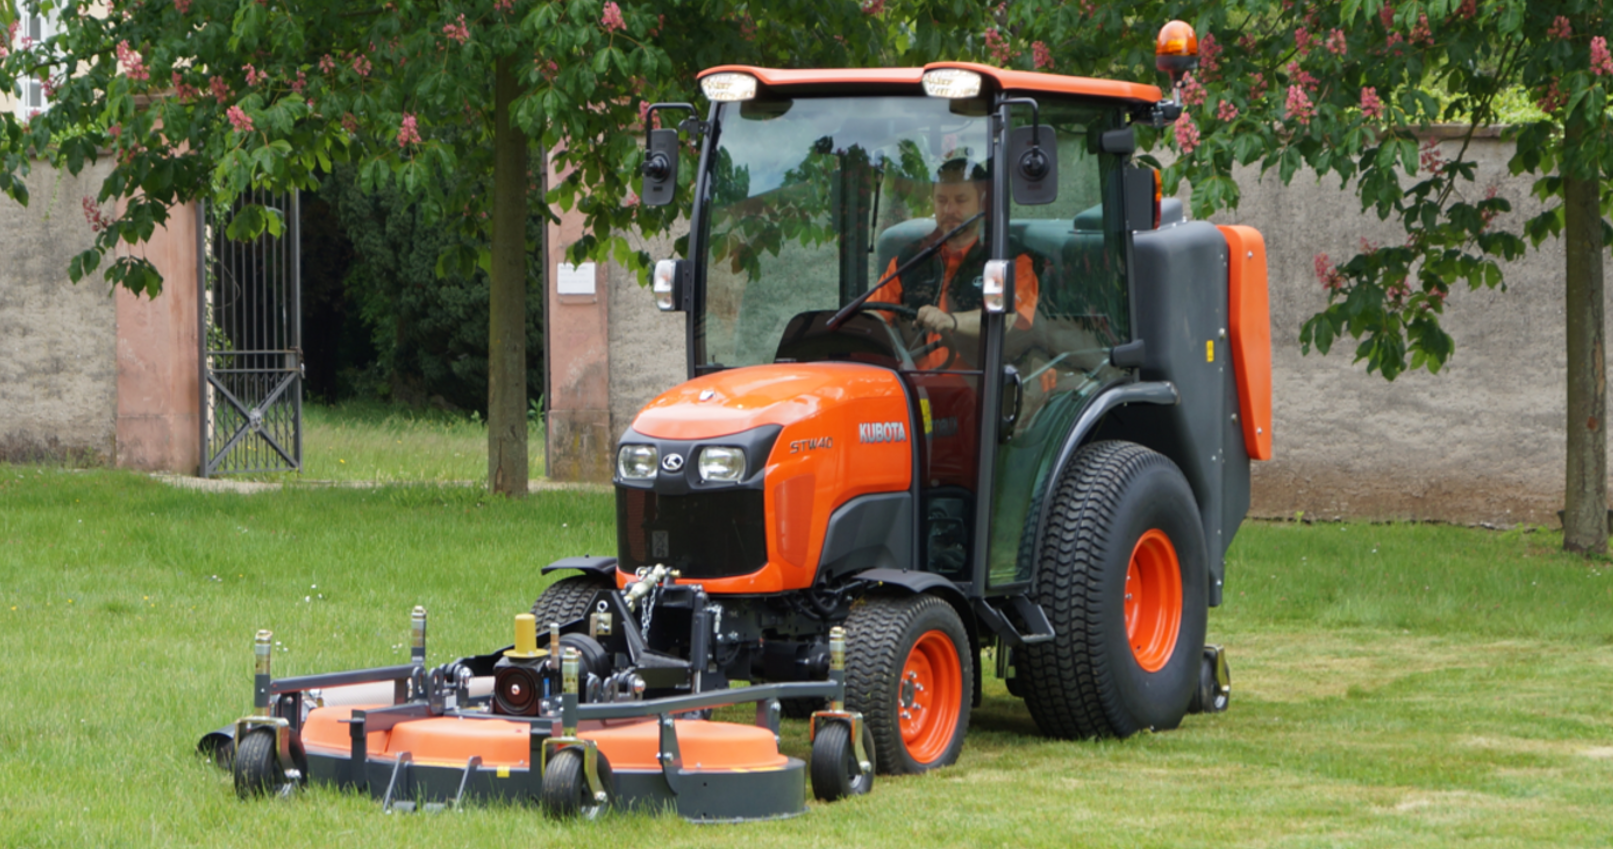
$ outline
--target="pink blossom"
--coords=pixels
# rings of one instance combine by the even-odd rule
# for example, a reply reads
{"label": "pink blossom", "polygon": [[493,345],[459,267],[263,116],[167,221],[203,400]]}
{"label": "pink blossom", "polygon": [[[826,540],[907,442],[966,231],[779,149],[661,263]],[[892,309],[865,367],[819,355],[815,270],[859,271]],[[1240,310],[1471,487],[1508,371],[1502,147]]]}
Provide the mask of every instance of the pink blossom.
{"label": "pink blossom", "polygon": [[1394,9],[1391,3],[1385,2],[1380,9],[1379,16],[1382,26],[1387,30],[1392,29],[1394,22]]}
{"label": "pink blossom", "polygon": [[231,95],[231,92],[227,82],[221,77],[215,76],[210,79],[209,84],[210,92],[217,102],[221,104],[227,101]]}
{"label": "pink blossom", "polygon": [[1200,68],[1206,79],[1210,79],[1213,74],[1219,70],[1219,59],[1222,48],[1211,33],[1207,33],[1199,40]]}
{"label": "pink blossom", "polygon": [[1333,265],[1326,253],[1319,253],[1314,256],[1314,272],[1319,283],[1327,290],[1331,292],[1338,291],[1344,287],[1344,276],[1337,266]]}
{"label": "pink blossom", "polygon": [[1555,19],[1552,25],[1547,32],[1548,36],[1561,40],[1569,40],[1572,36],[1572,28],[1571,23],[1567,17],[1559,15]]}
{"label": "pink blossom", "polygon": [[1294,35],[1295,46],[1296,50],[1300,56],[1308,55],[1316,39],[1304,26],[1296,28]]}
{"label": "pink blossom", "polygon": [[1229,123],[1237,119],[1240,113],[1235,104],[1227,100],[1220,101],[1217,111],[1217,117],[1220,121]]}
{"label": "pink blossom", "polygon": [[1250,91],[1250,100],[1256,100],[1263,96],[1266,89],[1266,81],[1263,73],[1257,72],[1252,75]]}
{"label": "pink blossom", "polygon": [[1286,69],[1291,82],[1302,87],[1307,94],[1316,90],[1319,85],[1317,79],[1306,71],[1296,62],[1291,62]]}
{"label": "pink blossom", "polygon": [[254,128],[252,118],[243,111],[239,105],[232,105],[227,111],[227,118],[237,132],[252,132]]}
{"label": "pink blossom", "polygon": [[116,52],[119,63],[124,67],[126,75],[132,80],[145,81],[149,79],[149,71],[145,66],[143,58],[139,53],[131,48],[128,40],[122,40],[116,47]]}
{"label": "pink blossom", "polygon": [[627,27],[619,5],[614,0],[610,0],[604,4],[601,23],[607,32],[616,31],[625,31]]}
{"label": "pink blossom", "polygon": [[297,94],[302,94],[306,87],[307,82],[305,72],[298,69],[295,80],[291,85],[291,90]]}
{"label": "pink blossom", "polygon": [[629,189],[623,201],[623,206],[629,208],[636,208],[641,204],[641,198],[634,192]]}
{"label": "pink blossom", "polygon": [[255,86],[267,80],[269,76],[265,73],[257,70],[252,63],[247,63],[243,68],[249,86]]}
{"label": "pink blossom", "polygon": [[174,6],[178,13],[182,15],[187,14],[191,6],[192,0],[174,0]]}
{"label": "pink blossom", "polygon": [[1540,91],[1536,99],[1537,104],[1541,110],[1547,113],[1554,113],[1565,105],[1567,101],[1567,95],[1561,91],[1556,80],[1551,80],[1544,89]]}
{"label": "pink blossom", "polygon": [[1384,106],[1377,94],[1375,87],[1363,87],[1360,96],[1360,106],[1363,116],[1370,120],[1377,120],[1382,118],[1384,113]]}
{"label": "pink blossom", "polygon": [[462,13],[458,15],[457,24],[453,23],[447,24],[443,26],[442,31],[448,38],[463,44],[469,40],[469,35],[468,28],[465,21],[465,15]]}
{"label": "pink blossom", "polygon": [[318,62],[318,67],[322,73],[329,74],[335,70],[336,64],[332,56],[325,53]]}
{"label": "pink blossom", "polygon": [[1443,170],[1446,163],[1436,139],[1431,138],[1424,141],[1420,149],[1420,164],[1423,169],[1427,170],[1432,174],[1438,174]]}
{"label": "pink blossom", "polygon": [[365,56],[360,54],[355,56],[352,62],[353,69],[362,77],[367,77],[371,71],[372,67],[370,60]]}
{"label": "pink blossom", "polygon": [[739,20],[740,32],[742,38],[748,41],[754,39],[757,32],[755,24],[753,20],[749,15],[745,15]]}
{"label": "pink blossom", "polygon": [[1414,43],[1433,44],[1433,38],[1430,25],[1426,14],[1420,14],[1418,22],[1412,29],[1409,40]]}
{"label": "pink blossom", "polygon": [[83,196],[81,203],[83,213],[88,224],[93,232],[100,232],[109,228],[113,222],[111,218],[103,213],[97,204],[88,196]]}
{"label": "pink blossom", "polygon": [[1206,95],[1205,87],[1196,79],[1195,74],[1187,74],[1184,79],[1182,87],[1182,102],[1189,106],[1196,106],[1204,102]]}
{"label": "pink blossom", "polygon": [[121,137],[122,129],[121,124],[114,124],[109,126],[107,131],[109,135],[116,139]]}
{"label": "pink blossom", "polygon": [[1347,51],[1348,47],[1346,34],[1340,29],[1333,29],[1327,37],[1325,46],[1327,50],[1337,56],[1343,56]]}
{"label": "pink blossom", "polygon": [[183,77],[180,72],[174,71],[171,75],[171,80],[176,92],[176,96],[183,102],[188,102],[197,98],[198,92],[196,88],[185,83]]}
{"label": "pink blossom", "polygon": [[1200,142],[1199,130],[1189,115],[1184,111],[1176,121],[1174,125],[1176,141],[1183,155],[1188,155],[1199,146]]}
{"label": "pink blossom", "polygon": [[1601,36],[1592,38],[1590,48],[1590,68],[1593,74],[1597,76],[1608,75],[1613,77],[1613,55],[1610,54],[1606,38]]}
{"label": "pink blossom", "polygon": [[397,138],[400,148],[406,148],[411,144],[418,144],[422,141],[417,129],[417,120],[415,115],[410,113],[404,113],[401,122]]}
{"label": "pink blossom", "polygon": [[1456,16],[1465,19],[1471,19],[1477,14],[1476,0],[1463,0],[1463,2],[1456,12]]}
{"label": "pink blossom", "polygon": [[885,10],[886,0],[863,0],[861,8],[866,15],[876,16],[882,14]]}
{"label": "pink blossom", "polygon": [[359,127],[358,122],[355,116],[350,112],[344,114],[341,120],[341,124],[346,131],[351,134],[357,134]]}
{"label": "pink blossom", "polygon": [[1005,64],[1013,58],[1015,53],[998,28],[994,27],[985,30],[984,37],[988,52],[998,64]]}
{"label": "pink blossom", "polygon": [[1038,71],[1053,67],[1053,60],[1050,49],[1043,41],[1036,41],[1032,45],[1032,49],[1034,66]]}
{"label": "pink blossom", "polygon": [[496,0],[494,7],[495,11],[507,13],[514,10],[514,0]]}
{"label": "pink blossom", "polygon": [[[1481,213],[1482,223],[1482,229],[1487,229],[1495,218],[1500,213],[1498,209],[1491,208],[1485,210]],[[1485,196],[1485,200],[1492,200],[1497,196],[1499,189],[1499,185],[1492,183],[1487,189]]]}
{"label": "pink blossom", "polygon": [[1304,89],[1298,85],[1290,85],[1287,91],[1286,107],[1289,118],[1303,125],[1307,125],[1314,116],[1314,107]]}
{"label": "pink blossom", "polygon": [[58,90],[58,83],[47,74],[40,77],[40,81],[44,97],[47,101],[54,99]]}

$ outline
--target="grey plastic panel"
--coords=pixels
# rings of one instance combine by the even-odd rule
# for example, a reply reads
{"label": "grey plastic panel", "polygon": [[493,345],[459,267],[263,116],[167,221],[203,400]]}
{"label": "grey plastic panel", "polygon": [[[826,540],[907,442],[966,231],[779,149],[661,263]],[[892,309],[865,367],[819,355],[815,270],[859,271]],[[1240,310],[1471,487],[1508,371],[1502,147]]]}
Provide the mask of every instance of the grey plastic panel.
{"label": "grey plastic panel", "polygon": [[1224,573],[1224,555],[1248,505],[1248,458],[1241,448],[1241,432],[1229,418],[1237,409],[1230,345],[1223,334],[1227,325],[1227,245],[1219,230],[1206,222],[1190,222],[1134,234],[1134,337],[1146,340],[1146,361],[1139,374],[1142,380],[1171,381],[1182,399],[1177,406],[1149,408],[1145,413],[1125,418],[1131,433],[1115,435],[1136,440],[1170,457],[1184,472],[1198,500],[1210,556],[1210,603],[1218,604]]}
{"label": "grey plastic panel", "polygon": [[878,568],[889,569],[908,569],[916,567],[911,548],[913,514],[911,493],[905,492],[864,495],[853,499],[834,510],[828,522],[823,550],[819,558],[820,572],[827,577]]}

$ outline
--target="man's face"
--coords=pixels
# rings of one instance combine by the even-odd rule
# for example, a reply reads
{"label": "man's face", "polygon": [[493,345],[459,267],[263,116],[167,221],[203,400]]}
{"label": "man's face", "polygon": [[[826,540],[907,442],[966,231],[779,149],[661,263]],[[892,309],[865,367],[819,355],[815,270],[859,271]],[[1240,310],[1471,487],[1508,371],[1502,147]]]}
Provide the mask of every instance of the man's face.
{"label": "man's face", "polygon": [[[935,183],[933,189],[934,208],[937,226],[945,233],[981,211],[983,192],[974,181]],[[978,229],[979,221],[974,226],[959,236],[971,235]]]}

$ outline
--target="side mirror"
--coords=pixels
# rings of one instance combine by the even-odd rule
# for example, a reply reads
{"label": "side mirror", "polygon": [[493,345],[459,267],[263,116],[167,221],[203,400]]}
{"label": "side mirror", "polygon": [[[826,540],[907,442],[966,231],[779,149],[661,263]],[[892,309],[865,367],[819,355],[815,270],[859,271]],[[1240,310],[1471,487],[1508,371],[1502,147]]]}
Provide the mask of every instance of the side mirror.
{"label": "side mirror", "polygon": [[657,307],[664,312],[684,311],[684,279],[686,272],[685,262],[678,260],[666,259],[657,262],[653,271],[652,288]]}
{"label": "side mirror", "polygon": [[678,130],[670,129],[651,129],[648,134],[648,145],[642,169],[643,179],[642,202],[647,206],[655,207],[667,205],[673,201],[677,182],[678,162]]}
{"label": "side mirror", "polygon": [[1008,153],[1013,199],[1021,205],[1044,205],[1056,201],[1058,190],[1058,152],[1056,132],[1052,126],[1047,125],[1014,127],[1009,138]]}

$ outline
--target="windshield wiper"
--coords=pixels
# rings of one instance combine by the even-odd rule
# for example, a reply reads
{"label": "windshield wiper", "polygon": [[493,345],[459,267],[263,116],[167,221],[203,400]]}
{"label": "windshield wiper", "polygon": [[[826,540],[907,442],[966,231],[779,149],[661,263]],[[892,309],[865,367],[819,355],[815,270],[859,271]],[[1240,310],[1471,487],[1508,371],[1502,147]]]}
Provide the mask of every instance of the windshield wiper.
{"label": "windshield wiper", "polygon": [[929,246],[922,250],[908,261],[881,279],[873,286],[837,312],[825,325],[827,330],[834,330],[865,303],[871,296],[892,279],[897,277],[921,261],[930,257],[951,238],[983,216],[986,212],[982,210],[950,230]]}

